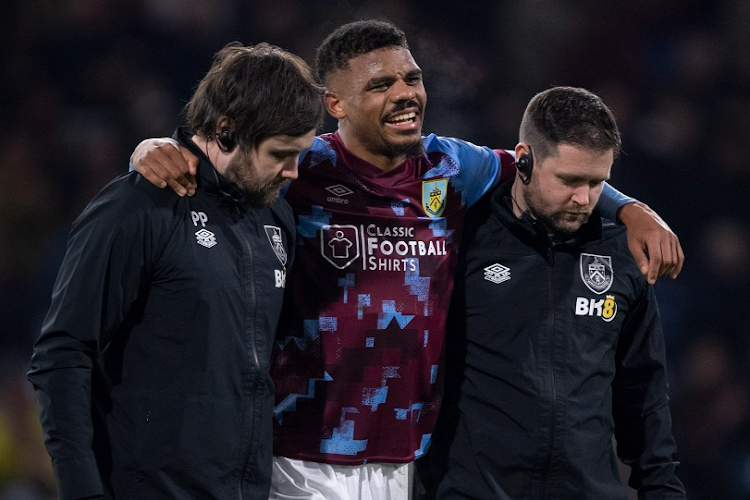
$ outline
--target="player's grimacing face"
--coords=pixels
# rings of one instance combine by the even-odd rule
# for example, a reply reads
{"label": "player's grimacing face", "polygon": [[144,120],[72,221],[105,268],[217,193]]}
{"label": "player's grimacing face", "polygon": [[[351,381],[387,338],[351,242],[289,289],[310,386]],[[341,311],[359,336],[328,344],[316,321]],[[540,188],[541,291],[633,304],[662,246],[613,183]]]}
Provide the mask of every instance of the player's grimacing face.
{"label": "player's grimacing face", "polygon": [[548,229],[562,233],[571,233],[576,231],[588,220],[600,197],[604,182],[609,179],[613,160],[613,149],[604,152],[579,147],[567,144],[561,144],[556,147],[556,154],[548,157],[534,166],[531,181],[525,190],[524,200],[533,216],[542,222]]}
{"label": "player's grimacing face", "polygon": [[421,150],[421,138],[423,119],[427,97],[422,78],[422,72],[408,49],[398,47],[375,50],[348,60],[349,67],[344,70],[335,70],[329,81],[329,88],[339,96],[344,114],[340,119],[366,149],[372,153],[393,157],[403,154],[418,154]]}

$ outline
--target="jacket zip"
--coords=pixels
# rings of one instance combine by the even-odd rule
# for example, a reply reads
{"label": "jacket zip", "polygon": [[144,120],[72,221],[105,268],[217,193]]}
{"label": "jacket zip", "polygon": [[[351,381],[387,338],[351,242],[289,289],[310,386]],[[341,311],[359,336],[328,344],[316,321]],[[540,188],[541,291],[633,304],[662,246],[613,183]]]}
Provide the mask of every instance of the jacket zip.
{"label": "jacket zip", "polygon": [[554,249],[551,245],[547,250],[548,272],[548,304],[550,308],[551,328],[550,355],[550,375],[552,394],[552,409],[550,433],[543,473],[541,484],[541,499],[546,499],[548,475],[550,471],[553,455],[556,428],[557,410],[557,397],[555,371],[555,357],[556,339],[554,297],[554,289],[553,285],[554,277]]}
{"label": "jacket zip", "polygon": [[[246,317],[251,318],[250,325],[250,340],[253,365],[257,371],[257,376],[253,377],[251,372],[248,389],[246,392],[251,394],[255,392],[255,387],[259,382],[261,370],[259,357],[257,350],[257,343],[255,323],[257,310],[255,281],[254,276],[254,254],[250,240],[247,235],[251,229],[249,221],[245,218],[239,226],[245,226],[242,235],[248,254],[248,273],[250,301],[250,305],[251,311],[246,311]],[[239,500],[244,499],[243,490],[243,486],[248,465],[257,441],[257,434],[259,426],[255,424],[253,415],[253,424],[250,429],[249,444],[240,473],[238,488],[238,496]],[[254,406],[251,411],[255,413]]]}

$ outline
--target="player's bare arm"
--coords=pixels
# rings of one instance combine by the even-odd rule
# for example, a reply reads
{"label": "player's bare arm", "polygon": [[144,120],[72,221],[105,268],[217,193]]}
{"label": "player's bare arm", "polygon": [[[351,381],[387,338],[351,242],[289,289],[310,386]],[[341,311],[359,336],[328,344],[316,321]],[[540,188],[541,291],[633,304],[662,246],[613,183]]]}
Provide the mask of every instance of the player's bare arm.
{"label": "player's bare arm", "polygon": [[162,188],[169,186],[180,196],[194,196],[197,185],[195,178],[197,172],[198,158],[185,148],[180,148],[175,139],[163,138],[147,139],[138,144],[130,158],[134,169],[152,183]]}
{"label": "player's bare arm", "polygon": [[647,205],[641,202],[624,204],[618,211],[618,216],[621,222],[626,225],[628,245],[641,271],[647,279],[649,283],[654,284],[658,277],[667,275],[674,279],[678,276],[682,269],[685,257],[677,236],[660,216]]}

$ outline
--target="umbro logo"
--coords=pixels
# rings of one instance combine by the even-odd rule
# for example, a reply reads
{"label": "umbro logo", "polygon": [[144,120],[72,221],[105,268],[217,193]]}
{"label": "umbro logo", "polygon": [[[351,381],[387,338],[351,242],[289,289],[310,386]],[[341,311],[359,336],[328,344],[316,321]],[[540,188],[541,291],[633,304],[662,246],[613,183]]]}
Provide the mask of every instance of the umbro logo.
{"label": "umbro logo", "polygon": [[217,244],[216,236],[210,231],[204,228],[196,232],[195,234],[197,241],[197,243],[207,248],[211,248]]}
{"label": "umbro logo", "polygon": [[484,268],[484,278],[489,281],[498,284],[511,279],[510,269],[497,263],[496,263]]}
{"label": "umbro logo", "polygon": [[330,203],[343,204],[348,204],[350,200],[343,198],[353,193],[353,191],[347,187],[341,184],[337,184],[324,188],[329,192],[336,196],[329,196],[325,199]]}
{"label": "umbro logo", "polygon": [[336,196],[343,197],[353,193],[353,191],[345,186],[338,184],[329,186],[324,189]]}
{"label": "umbro logo", "polygon": [[197,243],[207,248],[211,248],[218,243],[214,233],[205,228],[208,221],[207,213],[200,211],[191,211],[191,217],[193,225],[198,228],[199,223],[202,228],[195,233]]}

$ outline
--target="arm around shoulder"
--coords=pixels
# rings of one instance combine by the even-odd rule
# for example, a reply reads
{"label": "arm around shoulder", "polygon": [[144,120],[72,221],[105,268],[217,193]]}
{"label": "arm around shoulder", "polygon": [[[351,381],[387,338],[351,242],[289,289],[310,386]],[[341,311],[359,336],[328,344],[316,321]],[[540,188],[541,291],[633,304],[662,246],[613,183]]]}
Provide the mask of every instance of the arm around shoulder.
{"label": "arm around shoulder", "polygon": [[131,156],[131,168],[142,175],[153,184],[163,188],[168,186],[181,196],[194,195],[197,185],[196,181],[198,158],[172,138],[156,138],[154,139],[147,139],[138,144]]}
{"label": "arm around shoulder", "polygon": [[674,279],[678,276],[682,269],[685,258],[679,239],[669,226],[657,213],[644,203],[640,202],[634,202],[623,205],[618,212],[618,218],[627,226],[627,233],[628,245],[643,275],[647,277],[650,284],[654,284],[658,277],[667,275]]}
{"label": "arm around shoulder", "polygon": [[597,208],[603,216],[615,222],[620,221],[626,226],[628,243],[631,252],[639,268],[650,284],[654,284],[659,277],[667,275],[674,279],[679,275],[683,266],[685,257],[678,238],[665,221],[653,210],[649,206],[622,193],[609,184],[605,183],[598,203]]}

